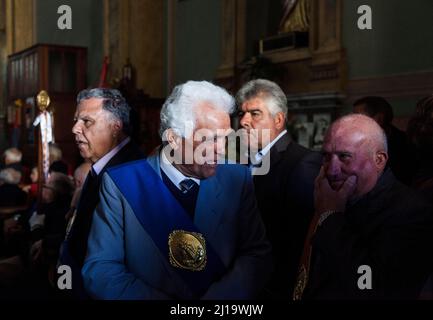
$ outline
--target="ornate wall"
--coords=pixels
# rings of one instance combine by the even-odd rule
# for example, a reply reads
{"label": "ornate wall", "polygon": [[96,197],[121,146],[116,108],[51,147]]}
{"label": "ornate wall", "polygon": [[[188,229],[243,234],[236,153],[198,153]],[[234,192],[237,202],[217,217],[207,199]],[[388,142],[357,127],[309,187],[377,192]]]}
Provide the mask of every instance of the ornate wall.
{"label": "ornate wall", "polygon": [[6,27],[7,49],[7,53],[8,55],[25,49],[35,44],[35,26],[34,13],[35,1],[31,0],[6,0]]}
{"label": "ornate wall", "polygon": [[[33,16],[34,8],[34,4],[32,0],[0,0],[0,132],[5,132],[4,125],[4,118],[6,111],[6,93],[7,55],[16,52],[34,44],[34,21]],[[6,141],[0,141],[0,148]],[[5,135],[3,133],[1,139],[5,139]]]}
{"label": "ornate wall", "polygon": [[[279,83],[288,94],[310,93],[317,92],[343,92],[346,82],[345,55],[341,42],[341,14],[342,0],[311,0],[311,24],[309,32],[309,46],[305,48],[279,49],[265,52],[259,56],[268,60],[273,68],[279,71],[274,73],[273,80]],[[252,2],[241,0],[223,0],[222,26],[223,42],[221,62],[217,78],[218,82],[234,91],[246,80],[245,74],[254,62],[253,51],[250,46],[258,46],[257,41],[250,43],[253,38],[250,29],[254,19],[249,15],[254,15],[254,11],[263,9],[251,7]],[[266,38],[266,32],[261,29],[261,37]]]}
{"label": "ornate wall", "polygon": [[164,75],[164,24],[163,20],[164,16],[164,1],[142,0],[104,0],[104,55],[110,56],[110,76],[112,79],[121,77],[122,68],[128,58],[136,71],[136,84],[137,88],[142,88],[146,94],[155,97],[161,97],[165,94],[163,81]]}

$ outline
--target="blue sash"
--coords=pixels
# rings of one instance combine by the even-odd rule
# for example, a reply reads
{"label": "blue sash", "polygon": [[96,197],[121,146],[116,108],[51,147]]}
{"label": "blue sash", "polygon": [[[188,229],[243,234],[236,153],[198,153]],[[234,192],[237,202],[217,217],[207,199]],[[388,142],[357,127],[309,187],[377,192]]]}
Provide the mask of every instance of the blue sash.
{"label": "blue sash", "polygon": [[[169,254],[168,239],[170,233],[174,230],[182,230],[201,233],[193,223],[190,217],[165,185],[162,180],[146,160],[140,160],[128,164],[107,169],[107,172],[128,202],[142,226],[151,237],[163,255],[168,260]],[[205,269],[201,271],[191,271],[171,266],[183,279],[197,296],[203,295],[212,283],[221,277],[224,272],[225,267],[221,260],[208,241],[206,241],[207,261]]]}

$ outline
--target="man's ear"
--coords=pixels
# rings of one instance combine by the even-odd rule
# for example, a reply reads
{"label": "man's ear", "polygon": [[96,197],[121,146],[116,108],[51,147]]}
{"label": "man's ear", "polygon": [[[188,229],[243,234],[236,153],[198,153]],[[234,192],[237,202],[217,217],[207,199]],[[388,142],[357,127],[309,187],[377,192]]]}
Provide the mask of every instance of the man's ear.
{"label": "man's ear", "polygon": [[122,130],[122,123],[119,121],[114,121],[111,123],[113,135],[114,138],[118,138]]}
{"label": "man's ear", "polygon": [[285,114],[283,112],[279,112],[275,115],[274,119],[275,127],[279,130],[284,129],[285,125],[285,119],[286,121]]}
{"label": "man's ear", "polygon": [[180,146],[181,148],[181,138],[175,133],[173,129],[169,128],[171,129],[166,130],[165,134],[166,136],[167,141],[174,150],[177,150]]}
{"label": "man's ear", "polygon": [[388,154],[384,151],[377,151],[375,158],[375,163],[377,168],[381,170],[382,170],[385,168],[388,158]]}

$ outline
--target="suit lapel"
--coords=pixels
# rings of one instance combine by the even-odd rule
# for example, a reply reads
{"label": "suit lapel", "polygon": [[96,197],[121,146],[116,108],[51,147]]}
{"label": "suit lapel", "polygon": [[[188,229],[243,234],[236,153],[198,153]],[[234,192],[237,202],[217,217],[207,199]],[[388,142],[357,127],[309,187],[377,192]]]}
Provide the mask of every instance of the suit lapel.
{"label": "suit lapel", "polygon": [[147,161],[153,169],[158,175],[162,180],[162,178],[160,168],[160,164],[159,153],[156,154],[151,156],[150,155],[147,159]]}
{"label": "suit lapel", "polygon": [[201,181],[199,193],[196,206],[194,222],[197,227],[209,238],[212,238],[219,225],[222,214],[224,211],[224,202],[221,198],[222,190],[217,174],[214,176]]}
{"label": "suit lapel", "polygon": [[[292,145],[287,132],[286,134],[281,137],[272,147],[269,151],[270,161],[270,172],[274,166],[275,167],[278,162],[280,162],[283,157],[282,155],[286,150],[286,149],[291,147]],[[269,173],[265,175],[254,175],[253,177],[253,181],[257,182],[258,181],[263,181],[263,179],[268,180],[271,176]]]}
{"label": "suit lapel", "polygon": [[112,167],[126,162],[131,161],[137,160],[143,158],[144,156],[137,146],[136,146],[134,142],[130,141],[125,145],[111,158],[103,169],[104,170],[109,167]]}
{"label": "suit lapel", "polygon": [[289,148],[292,146],[288,133],[287,133],[281,137],[270,150],[270,158],[271,156],[270,163],[271,167],[277,163],[281,160],[282,156],[281,154],[285,152],[287,148]]}

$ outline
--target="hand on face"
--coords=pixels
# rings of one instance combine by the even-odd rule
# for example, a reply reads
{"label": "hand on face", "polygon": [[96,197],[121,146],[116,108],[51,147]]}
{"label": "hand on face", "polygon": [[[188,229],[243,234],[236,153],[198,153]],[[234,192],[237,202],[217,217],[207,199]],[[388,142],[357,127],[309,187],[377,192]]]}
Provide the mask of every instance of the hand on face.
{"label": "hand on face", "polygon": [[354,193],[356,189],[357,185],[357,177],[354,175],[352,175],[347,178],[339,189],[335,190],[331,187],[328,180],[325,175],[324,167],[322,166],[320,172],[315,181],[314,197],[315,209],[315,213],[319,215],[324,212],[330,210],[341,212],[345,211],[346,204],[348,200]]}

